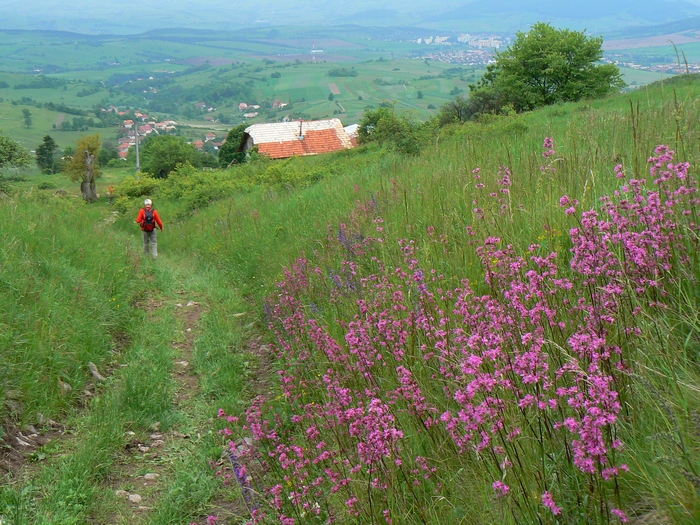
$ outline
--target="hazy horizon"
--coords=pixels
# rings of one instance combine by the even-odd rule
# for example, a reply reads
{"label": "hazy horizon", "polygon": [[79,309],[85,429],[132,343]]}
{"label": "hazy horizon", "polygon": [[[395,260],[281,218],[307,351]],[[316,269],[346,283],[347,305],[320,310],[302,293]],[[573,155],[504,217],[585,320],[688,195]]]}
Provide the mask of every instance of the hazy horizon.
{"label": "hazy horizon", "polygon": [[530,0],[493,0],[487,4],[474,0],[434,0],[430,3],[393,0],[317,0],[313,2],[301,0],[254,0],[236,5],[224,0],[192,3],[181,0],[144,0],[130,3],[114,0],[75,0],[68,6],[55,0],[37,0],[29,4],[19,0],[5,0],[0,7],[0,30],[54,30],[93,34],[131,34],[155,29],[183,27],[195,29],[236,29],[292,25],[301,26],[354,24],[364,26],[416,26],[448,31],[471,31],[512,32],[526,28],[535,21],[545,21],[574,29],[585,29],[594,33],[669,22],[700,15],[700,0],[591,0],[587,2],[566,2]]}

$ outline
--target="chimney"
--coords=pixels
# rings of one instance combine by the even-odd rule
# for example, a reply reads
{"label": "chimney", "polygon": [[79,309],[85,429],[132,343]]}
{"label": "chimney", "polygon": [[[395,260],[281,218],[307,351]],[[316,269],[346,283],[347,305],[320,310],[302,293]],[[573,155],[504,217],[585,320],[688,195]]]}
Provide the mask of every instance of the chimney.
{"label": "chimney", "polygon": [[303,132],[303,119],[300,119],[300,123],[299,138],[301,140],[303,140],[304,137]]}

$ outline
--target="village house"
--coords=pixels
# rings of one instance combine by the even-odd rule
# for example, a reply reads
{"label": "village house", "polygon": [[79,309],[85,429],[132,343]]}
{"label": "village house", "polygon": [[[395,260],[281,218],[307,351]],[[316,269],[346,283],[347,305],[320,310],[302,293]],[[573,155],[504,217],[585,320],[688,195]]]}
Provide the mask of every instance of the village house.
{"label": "village house", "polygon": [[216,134],[211,132],[205,135],[205,141],[208,142],[213,140],[216,138]]}
{"label": "village house", "polygon": [[245,129],[238,151],[247,151],[257,146],[259,153],[266,155],[273,159],[281,159],[296,156],[314,155],[349,149],[353,147],[352,141],[338,118],[315,121],[297,121],[261,124],[254,124]]}
{"label": "village house", "polygon": [[359,124],[354,124],[343,127],[350,138],[353,146],[357,146],[359,137]]}
{"label": "village house", "polygon": [[246,110],[249,107],[247,103],[243,102],[242,101],[239,105],[239,110],[242,111]]}

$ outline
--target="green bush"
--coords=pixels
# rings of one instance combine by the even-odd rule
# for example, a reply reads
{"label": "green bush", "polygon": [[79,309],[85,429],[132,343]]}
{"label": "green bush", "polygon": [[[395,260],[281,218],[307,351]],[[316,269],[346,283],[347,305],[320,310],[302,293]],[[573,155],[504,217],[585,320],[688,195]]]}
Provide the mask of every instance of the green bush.
{"label": "green bush", "polygon": [[359,137],[360,143],[367,143],[374,142],[387,145],[398,152],[407,155],[415,155],[419,154],[423,146],[430,141],[437,131],[436,124],[432,121],[421,123],[404,116],[399,116],[394,112],[394,108],[381,107],[373,111],[366,111],[360,123],[359,130]]}
{"label": "green bush", "polygon": [[132,176],[126,177],[122,183],[116,188],[116,193],[118,197],[126,196],[127,197],[137,197],[154,195],[162,182],[162,179],[157,179],[144,174],[138,179]]}

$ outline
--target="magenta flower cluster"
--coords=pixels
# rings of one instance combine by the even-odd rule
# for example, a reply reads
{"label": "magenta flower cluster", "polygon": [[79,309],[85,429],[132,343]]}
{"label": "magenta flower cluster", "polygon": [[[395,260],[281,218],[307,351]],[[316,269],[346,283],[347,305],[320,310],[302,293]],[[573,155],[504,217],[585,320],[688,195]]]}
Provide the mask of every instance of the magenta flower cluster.
{"label": "magenta flower cluster", "polygon": [[[417,243],[407,238],[396,241],[400,259],[384,260],[391,227],[377,216],[376,204],[361,204],[350,221],[328,235],[347,260],[331,271],[332,256],[315,264],[301,258],[286,270],[268,315],[277,340],[280,392],[277,398],[258,397],[240,421],[230,417],[236,439],[229,446],[243,452],[238,460],[267,481],[257,488],[267,505],[254,511],[250,523],[260,523],[271,517],[284,524],[337,522],[342,514],[352,516],[360,523],[391,523],[397,513],[410,514],[427,524],[434,500],[448,500],[466,483],[482,483],[521,523],[541,523],[543,515],[558,517],[589,515],[592,523],[624,522],[620,479],[628,470],[620,431],[638,334],[635,318],[642,310],[664,309],[697,244],[697,186],[686,163],[673,163],[673,152],[661,145],[649,162],[654,185],[635,179],[624,182],[617,193],[603,199],[599,210],[577,212],[578,201],[563,195],[559,202],[572,224],[570,253],[548,253],[535,243],[523,254],[497,236],[486,237],[476,248],[484,279],[463,279],[458,286],[448,286],[443,274],[420,266]],[[507,207],[513,175],[504,167],[499,173],[500,196]],[[358,233],[364,223],[382,237],[364,237]],[[545,141],[545,159],[554,154],[552,138]],[[254,446],[240,448],[243,435],[252,438]],[[427,237],[440,243],[431,225]]]}

